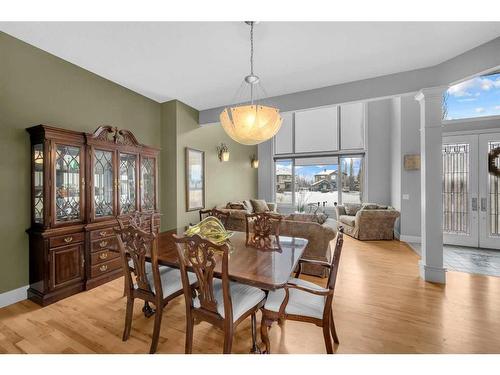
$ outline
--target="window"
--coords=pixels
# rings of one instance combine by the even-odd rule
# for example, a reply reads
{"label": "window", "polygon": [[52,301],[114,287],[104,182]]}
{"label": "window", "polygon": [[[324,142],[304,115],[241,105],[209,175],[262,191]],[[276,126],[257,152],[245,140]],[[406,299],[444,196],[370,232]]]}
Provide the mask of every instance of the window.
{"label": "window", "polygon": [[283,121],[280,129],[275,138],[275,154],[284,154],[293,153],[293,115],[292,111],[287,113],[282,113],[282,117]]}
{"label": "window", "polygon": [[363,156],[331,156],[327,157],[318,157],[283,159],[275,160],[275,188],[276,199],[280,212],[284,213],[301,212],[314,212],[319,209],[333,216],[335,203],[361,203],[362,197]]}
{"label": "window", "polygon": [[295,153],[314,152],[321,152],[338,150],[338,110],[337,106],[297,112],[295,114]]}
{"label": "window", "polygon": [[476,77],[467,81],[451,86],[448,90],[445,96],[445,119],[450,120],[474,118],[488,116],[500,116],[500,73],[497,73],[488,75]]}
{"label": "window", "polygon": [[283,125],[274,139],[274,156],[275,166],[274,193],[280,212],[287,213],[296,212],[313,212],[319,209],[333,216],[335,204],[350,202],[359,204],[363,198],[363,175],[365,108],[365,103],[355,103],[287,113],[283,114]]}
{"label": "window", "polygon": [[279,160],[275,162],[275,174],[276,178],[275,185],[275,189],[276,201],[278,205],[292,206],[293,201],[292,196],[292,181],[293,177],[292,172],[292,160]]}

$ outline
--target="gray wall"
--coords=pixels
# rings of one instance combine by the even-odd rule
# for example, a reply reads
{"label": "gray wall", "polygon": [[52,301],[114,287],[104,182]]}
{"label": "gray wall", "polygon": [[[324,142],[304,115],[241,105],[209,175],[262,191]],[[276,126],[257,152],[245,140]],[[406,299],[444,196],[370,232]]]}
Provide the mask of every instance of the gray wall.
{"label": "gray wall", "polygon": [[366,132],[367,136],[366,143],[366,174],[366,187],[365,202],[373,202],[387,205],[391,204],[391,156],[390,121],[391,99],[372,101],[367,103],[367,111]]}
{"label": "gray wall", "polygon": [[[421,201],[420,192],[420,171],[405,171],[401,164],[401,180],[400,189],[401,195],[407,194],[410,199],[401,199],[401,223],[400,234],[404,236],[415,236],[420,237],[420,230],[421,226],[420,219],[421,208],[420,205]],[[401,159],[406,154],[420,154],[420,110],[419,103],[415,100],[413,95],[401,97]]]}
{"label": "gray wall", "polygon": [[[493,68],[500,66],[500,37],[493,40],[442,63],[431,67],[368,79],[299,92],[291,94],[273,97],[268,99],[283,112],[311,108],[339,103],[343,103],[395,96],[417,91],[423,88],[450,84]],[[220,107],[200,111],[200,124],[219,123],[219,115],[224,107]]]}

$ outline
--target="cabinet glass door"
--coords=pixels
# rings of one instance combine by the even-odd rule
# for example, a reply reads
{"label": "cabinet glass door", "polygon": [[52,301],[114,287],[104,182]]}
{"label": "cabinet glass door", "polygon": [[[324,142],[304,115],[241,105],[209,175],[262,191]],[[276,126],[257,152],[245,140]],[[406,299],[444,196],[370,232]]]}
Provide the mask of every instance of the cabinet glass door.
{"label": "cabinet glass door", "polygon": [[81,219],[81,188],[80,184],[81,160],[81,147],[75,146],[56,144],[55,167],[55,218],[56,222],[60,222],[75,221]]}
{"label": "cabinet glass door", "polygon": [[114,211],[113,207],[114,203],[113,195],[114,191],[113,184],[114,179],[113,176],[113,152],[111,151],[101,150],[95,149],[93,153],[93,174],[94,182],[93,180],[94,189],[93,193],[94,195],[94,217],[97,218],[113,216]]}
{"label": "cabinet glass door", "polygon": [[120,153],[119,172],[119,192],[120,214],[127,214],[136,211],[136,176],[137,156],[132,154]]}
{"label": "cabinet glass door", "polygon": [[44,195],[43,186],[44,183],[43,178],[43,170],[44,162],[43,143],[33,145],[33,196],[33,221],[40,224],[43,223],[44,204],[43,193]]}
{"label": "cabinet glass door", "polygon": [[141,206],[142,210],[155,210],[155,158],[151,157],[141,157]]}

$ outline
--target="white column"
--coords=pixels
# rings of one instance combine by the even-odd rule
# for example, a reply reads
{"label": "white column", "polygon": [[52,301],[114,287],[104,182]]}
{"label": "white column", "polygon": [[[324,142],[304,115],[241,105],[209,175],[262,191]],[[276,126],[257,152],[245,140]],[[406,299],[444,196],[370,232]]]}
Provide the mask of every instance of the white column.
{"label": "white column", "polygon": [[447,86],[422,89],[414,98],[420,103],[421,175],[421,258],[419,265],[421,277],[427,281],[445,284],[446,279],[443,264],[442,199],[442,99]]}

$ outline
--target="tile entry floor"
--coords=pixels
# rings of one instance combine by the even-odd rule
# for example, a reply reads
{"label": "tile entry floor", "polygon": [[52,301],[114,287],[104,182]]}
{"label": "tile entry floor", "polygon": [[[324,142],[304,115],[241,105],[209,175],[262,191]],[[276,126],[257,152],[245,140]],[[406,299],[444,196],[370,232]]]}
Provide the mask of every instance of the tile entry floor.
{"label": "tile entry floor", "polygon": [[[479,274],[493,276],[500,276],[500,250],[496,250],[450,245],[444,245],[444,267],[449,270],[469,273],[474,274]],[[421,254],[421,243],[408,243],[418,254]]]}

